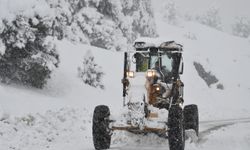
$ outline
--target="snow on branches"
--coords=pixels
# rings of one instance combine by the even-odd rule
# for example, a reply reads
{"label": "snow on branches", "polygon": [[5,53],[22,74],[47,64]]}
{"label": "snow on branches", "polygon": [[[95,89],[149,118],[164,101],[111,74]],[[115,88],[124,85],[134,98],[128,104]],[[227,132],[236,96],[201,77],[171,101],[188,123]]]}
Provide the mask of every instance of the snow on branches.
{"label": "snow on branches", "polygon": [[220,14],[220,9],[215,7],[213,7],[209,8],[203,15],[198,15],[196,18],[196,20],[202,24],[206,25],[210,27],[214,28],[218,30],[222,30],[222,26]]}
{"label": "snow on branches", "polygon": [[245,38],[246,38],[250,37],[250,18],[245,17],[241,16],[237,17],[234,19],[236,20],[234,24],[232,25],[232,29],[233,35],[238,36]]}
{"label": "snow on branches", "polygon": [[11,21],[3,20],[3,29],[0,35],[1,42],[0,43],[1,54],[0,55],[0,78],[2,82],[7,83],[20,83],[26,85],[32,86],[38,88],[43,88],[49,78],[51,73],[54,68],[58,67],[59,60],[59,56],[53,43],[53,38],[51,37],[52,21],[41,17],[37,15],[32,18],[29,18],[22,15],[17,15],[15,19]]}
{"label": "snow on branches", "polygon": [[85,55],[82,65],[83,66],[78,67],[78,75],[82,80],[85,84],[87,84],[96,88],[99,88],[104,89],[104,85],[102,83],[102,79],[104,74],[101,67],[96,64],[95,61],[94,57],[91,52],[92,51],[88,51]]}

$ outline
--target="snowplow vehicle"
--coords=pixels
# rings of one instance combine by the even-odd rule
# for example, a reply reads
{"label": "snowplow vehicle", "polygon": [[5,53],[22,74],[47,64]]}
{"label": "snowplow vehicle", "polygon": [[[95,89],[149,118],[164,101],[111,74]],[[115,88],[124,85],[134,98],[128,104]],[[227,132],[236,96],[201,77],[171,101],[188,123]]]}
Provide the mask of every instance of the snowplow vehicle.
{"label": "snowplow vehicle", "polygon": [[96,106],[94,111],[92,129],[94,147],[98,150],[110,148],[112,133],[115,130],[125,130],[137,134],[154,133],[169,140],[169,150],[184,150],[185,144],[185,130],[191,130],[198,136],[199,125],[198,110],[197,105],[193,104],[184,106],[184,99],[183,95],[184,83],[181,81],[180,76],[183,72],[183,67],[184,63],[182,58],[183,46],[173,41],[166,41],[158,39],[143,38],[141,39],[137,39],[134,43],[134,51],[129,51],[124,53],[124,69],[122,81],[123,89],[123,110],[119,117],[113,117],[110,113],[109,107],[105,105]]}

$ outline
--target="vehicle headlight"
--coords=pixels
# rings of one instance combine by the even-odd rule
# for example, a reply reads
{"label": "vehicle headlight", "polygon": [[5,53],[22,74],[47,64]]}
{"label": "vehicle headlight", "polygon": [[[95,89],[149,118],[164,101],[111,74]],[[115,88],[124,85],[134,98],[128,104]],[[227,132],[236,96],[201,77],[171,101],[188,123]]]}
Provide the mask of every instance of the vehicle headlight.
{"label": "vehicle headlight", "polygon": [[154,86],[153,84],[154,91],[159,92],[161,92],[161,86],[159,84],[155,84]]}
{"label": "vehicle headlight", "polygon": [[160,84],[154,84],[153,87],[153,92],[158,93],[156,94],[160,94],[162,92],[162,88]]}
{"label": "vehicle headlight", "polygon": [[156,71],[154,70],[151,70],[147,71],[147,75],[146,73],[147,77],[154,77],[156,75]]}
{"label": "vehicle headlight", "polygon": [[156,91],[160,91],[160,87],[158,85],[156,88]]}
{"label": "vehicle headlight", "polygon": [[128,77],[130,78],[134,78],[134,72],[132,71],[128,71],[127,74]]}

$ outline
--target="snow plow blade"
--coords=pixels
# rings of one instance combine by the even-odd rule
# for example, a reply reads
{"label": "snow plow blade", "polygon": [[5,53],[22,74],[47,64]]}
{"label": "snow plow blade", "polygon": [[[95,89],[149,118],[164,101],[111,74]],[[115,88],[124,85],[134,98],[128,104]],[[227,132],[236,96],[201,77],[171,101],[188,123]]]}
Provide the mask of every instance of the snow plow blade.
{"label": "snow plow blade", "polygon": [[121,130],[126,131],[139,132],[143,132],[141,133],[146,132],[167,132],[167,129],[165,128],[159,128],[145,127],[142,129],[138,128],[140,127],[127,126],[121,127],[114,126],[113,125],[112,130]]}

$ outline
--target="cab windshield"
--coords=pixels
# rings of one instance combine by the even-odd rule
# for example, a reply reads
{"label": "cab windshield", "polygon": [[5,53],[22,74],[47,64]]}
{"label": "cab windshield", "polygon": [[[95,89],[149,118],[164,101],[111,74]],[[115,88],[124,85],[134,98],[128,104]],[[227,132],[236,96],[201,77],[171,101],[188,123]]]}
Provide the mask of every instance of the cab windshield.
{"label": "cab windshield", "polygon": [[172,65],[173,59],[166,54],[162,54],[161,56],[151,55],[150,58],[150,65],[149,69],[154,69],[158,71],[160,71],[165,75],[171,72],[172,70]]}
{"label": "cab windshield", "polygon": [[168,72],[172,72],[173,66],[172,67],[173,62],[173,58],[166,54],[163,54],[161,57],[162,63],[162,67],[161,65],[162,70],[168,73]]}
{"label": "cab windshield", "polygon": [[173,60],[169,55],[165,54],[158,55],[158,54],[140,54],[138,53],[135,58],[136,58],[136,71],[139,72],[145,72],[149,69],[155,69],[163,71],[163,73],[167,73],[172,71],[172,66]]}

